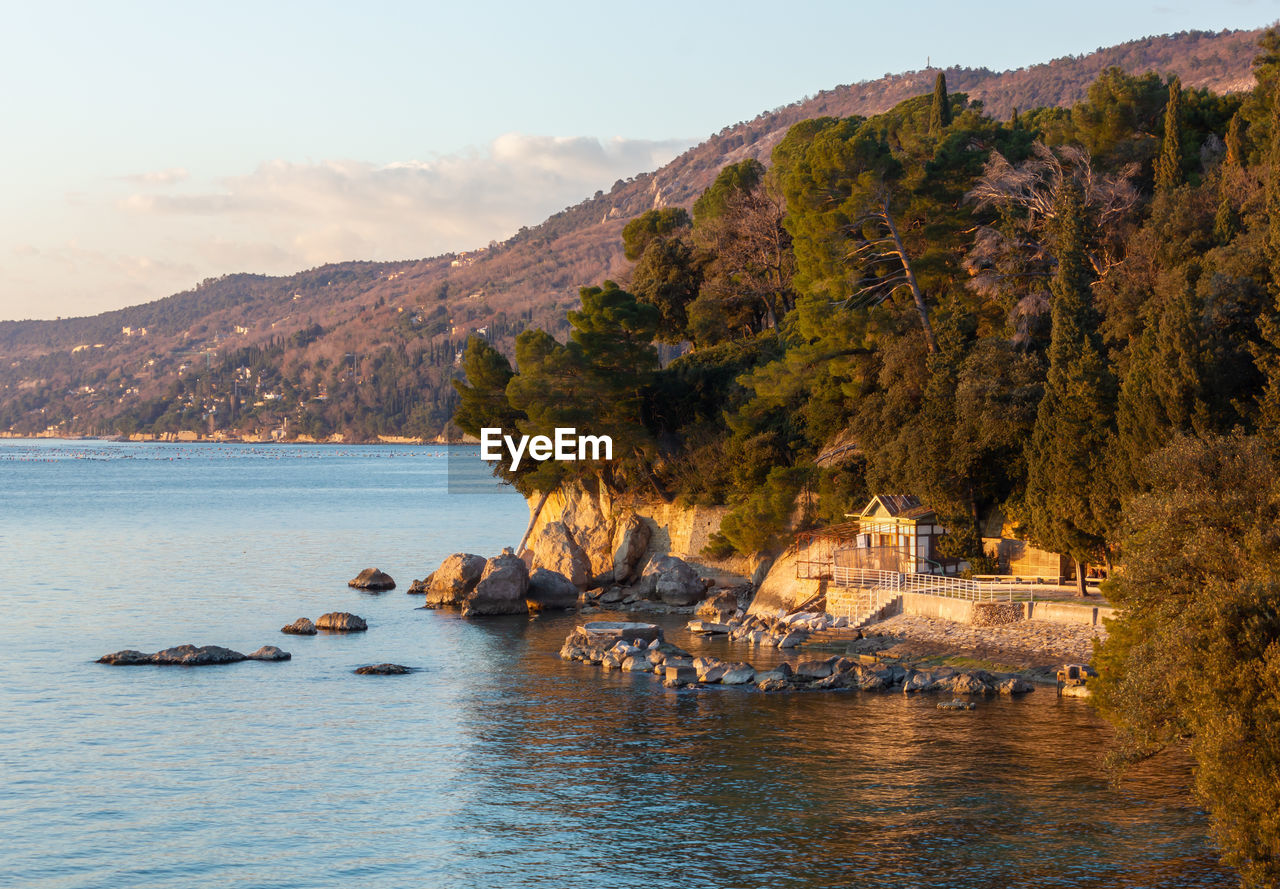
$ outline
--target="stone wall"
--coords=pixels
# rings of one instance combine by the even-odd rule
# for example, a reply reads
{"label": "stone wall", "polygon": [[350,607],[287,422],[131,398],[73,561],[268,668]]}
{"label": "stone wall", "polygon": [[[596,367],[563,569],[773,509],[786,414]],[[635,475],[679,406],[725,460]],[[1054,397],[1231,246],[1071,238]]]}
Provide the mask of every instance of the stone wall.
{"label": "stone wall", "polygon": [[1003,626],[1024,621],[1024,609],[1022,603],[999,602],[974,602],[971,613],[971,622],[973,626],[984,627]]}

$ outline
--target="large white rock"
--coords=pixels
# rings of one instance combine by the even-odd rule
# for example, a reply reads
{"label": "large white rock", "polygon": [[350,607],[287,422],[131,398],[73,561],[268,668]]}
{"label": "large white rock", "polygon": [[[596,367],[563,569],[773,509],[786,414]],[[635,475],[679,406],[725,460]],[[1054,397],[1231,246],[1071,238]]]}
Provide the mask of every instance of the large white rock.
{"label": "large white rock", "polygon": [[425,607],[460,607],[467,596],[479,581],[486,565],[486,559],[478,555],[467,553],[454,553],[446,558],[437,570],[425,579],[426,593]]}
{"label": "large white rock", "polygon": [[462,615],[466,617],[518,614],[525,614],[528,610],[526,600],[529,582],[528,569],[524,562],[508,548],[503,554],[488,561],[479,581],[463,602]]}
{"label": "large white rock", "polygon": [[584,549],[577,542],[564,522],[553,522],[543,526],[532,543],[533,567],[545,568],[563,575],[579,589],[587,588],[593,576],[591,561]]}

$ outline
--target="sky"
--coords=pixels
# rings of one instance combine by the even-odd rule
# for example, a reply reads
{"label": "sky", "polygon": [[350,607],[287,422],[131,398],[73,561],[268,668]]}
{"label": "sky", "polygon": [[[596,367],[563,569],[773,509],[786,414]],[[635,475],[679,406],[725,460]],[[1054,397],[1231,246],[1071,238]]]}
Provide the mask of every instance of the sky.
{"label": "sky", "polygon": [[652,170],[723,127],[834,86],[927,66],[1020,67],[1145,36],[1189,29],[1255,28],[1280,20],[1280,0],[1147,4],[1081,0],[1072,4],[920,2],[644,2],[309,2],[45,2],[0,0],[0,320],[93,314],[168,296],[210,277],[241,271],[283,275],[332,261],[413,259],[482,246],[640,172]]}

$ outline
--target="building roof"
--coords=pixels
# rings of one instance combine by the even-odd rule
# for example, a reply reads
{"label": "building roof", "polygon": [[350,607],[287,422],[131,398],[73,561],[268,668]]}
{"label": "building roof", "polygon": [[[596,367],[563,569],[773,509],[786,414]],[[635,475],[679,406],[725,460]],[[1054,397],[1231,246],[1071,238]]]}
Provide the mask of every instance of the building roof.
{"label": "building roof", "polygon": [[876,494],[858,516],[865,519],[882,509],[890,518],[908,520],[920,520],[935,516],[934,510],[925,506],[913,495],[900,494],[896,495],[886,494]]}

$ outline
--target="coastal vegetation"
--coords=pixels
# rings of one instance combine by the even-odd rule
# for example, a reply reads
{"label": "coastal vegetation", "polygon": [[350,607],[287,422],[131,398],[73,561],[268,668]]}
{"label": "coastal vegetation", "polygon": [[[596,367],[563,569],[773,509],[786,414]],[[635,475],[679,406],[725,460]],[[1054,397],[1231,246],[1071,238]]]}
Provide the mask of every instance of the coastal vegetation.
{"label": "coastal vegetation", "polygon": [[[1122,610],[1100,652],[1100,705],[1120,729],[1118,763],[1185,742],[1196,760],[1196,790],[1210,809],[1216,840],[1247,886],[1276,885],[1280,872],[1280,575],[1276,566],[1276,471],[1280,434],[1280,36],[1270,31],[1261,40],[1252,91],[1226,96],[1153,75],[1106,69],[1073,108],[1029,108],[999,120],[937,75],[933,90],[878,114],[797,122],[776,145],[768,167],[750,158],[724,166],[688,213],[656,208],[622,231],[630,275],[583,289],[565,343],[536,328],[516,336],[514,364],[483,337],[468,342],[457,423],[468,432],[495,425],[515,435],[550,435],[557,426],[575,426],[622,441],[610,465],[541,463],[505,474],[529,496],[583,476],[638,497],[731,507],[709,555],[776,553],[796,530],[837,520],[872,491],[909,492],[930,505],[949,529],[946,554],[983,570],[982,524],[992,512],[1004,516],[1035,544],[1073,558],[1082,595],[1085,564],[1118,567],[1107,589]],[[658,361],[663,344],[683,344],[675,360]]]}

